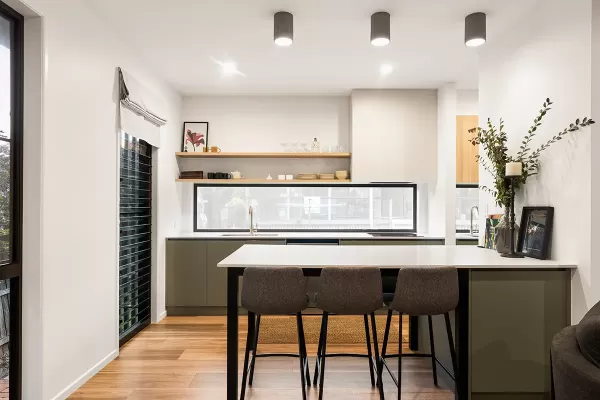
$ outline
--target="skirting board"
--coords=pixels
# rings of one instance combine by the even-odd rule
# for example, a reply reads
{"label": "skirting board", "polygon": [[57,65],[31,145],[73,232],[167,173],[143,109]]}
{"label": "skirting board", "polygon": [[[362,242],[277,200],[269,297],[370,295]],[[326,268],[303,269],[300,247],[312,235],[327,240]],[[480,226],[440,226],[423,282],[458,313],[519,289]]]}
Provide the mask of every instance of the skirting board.
{"label": "skirting board", "polygon": [[153,323],[158,323],[162,320],[167,316],[167,311],[165,310],[159,314],[157,319],[154,321],[151,322]]}
{"label": "skirting board", "polygon": [[95,375],[109,363],[117,357],[119,353],[119,349],[116,349],[110,353],[82,375],[66,388],[54,397],[53,396],[52,400],[62,400],[67,398],[79,388],[92,377]]}

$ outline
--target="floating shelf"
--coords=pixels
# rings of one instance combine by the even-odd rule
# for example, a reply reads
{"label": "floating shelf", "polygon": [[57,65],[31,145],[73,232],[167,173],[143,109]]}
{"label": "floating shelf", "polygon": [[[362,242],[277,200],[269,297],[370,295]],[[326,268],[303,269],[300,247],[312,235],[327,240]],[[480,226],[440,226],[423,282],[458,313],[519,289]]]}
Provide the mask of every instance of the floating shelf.
{"label": "floating shelf", "polygon": [[262,183],[275,184],[273,185],[282,184],[287,184],[316,183],[349,183],[352,181],[350,179],[342,180],[334,179],[336,180],[327,180],[323,179],[309,180],[296,179],[290,180],[279,180],[275,179],[271,180],[263,179],[183,179],[181,178],[176,180],[176,182],[199,183],[203,183],[208,184],[217,183],[240,184],[240,185],[247,184]]}
{"label": "floating shelf", "polygon": [[176,157],[185,159],[196,158],[350,158],[352,153],[315,153],[309,152],[297,153],[275,152],[222,152],[218,153],[204,152],[176,152]]}

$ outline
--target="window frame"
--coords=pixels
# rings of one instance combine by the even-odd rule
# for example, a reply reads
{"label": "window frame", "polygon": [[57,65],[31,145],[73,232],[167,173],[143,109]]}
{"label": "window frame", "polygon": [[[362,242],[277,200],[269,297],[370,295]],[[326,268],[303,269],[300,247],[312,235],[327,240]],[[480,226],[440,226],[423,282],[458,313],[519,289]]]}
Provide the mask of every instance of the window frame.
{"label": "window frame", "polygon": [[[474,188],[479,189],[479,184],[475,183],[457,183],[456,185],[456,189],[460,189],[463,188],[468,189],[472,189]],[[461,229],[457,229],[456,228],[455,233],[470,233],[470,230]],[[456,215],[454,217],[456,220]]]}
{"label": "window frame", "polygon": [[287,187],[366,187],[381,188],[385,187],[394,188],[412,188],[413,210],[412,216],[413,224],[413,229],[300,229],[260,229],[261,232],[360,232],[358,233],[382,232],[417,233],[418,206],[417,189],[417,184],[411,183],[377,183],[359,184],[345,183],[335,184],[295,183],[286,184],[284,183],[273,184],[267,183],[250,183],[246,184],[240,183],[195,183],[193,189],[193,232],[247,232],[247,229],[198,229],[197,224],[197,196],[199,187],[272,187],[276,186]]}
{"label": "window frame", "polygon": [[10,350],[9,373],[9,399],[20,400],[22,397],[22,301],[22,237],[23,193],[23,127],[24,119],[23,115],[24,105],[24,17],[0,0],[0,15],[12,22],[11,43],[11,73],[12,77],[11,94],[11,136],[9,140],[11,147],[11,169],[10,173],[11,187],[11,228],[10,237],[11,257],[10,262],[0,264],[0,280],[10,279]]}

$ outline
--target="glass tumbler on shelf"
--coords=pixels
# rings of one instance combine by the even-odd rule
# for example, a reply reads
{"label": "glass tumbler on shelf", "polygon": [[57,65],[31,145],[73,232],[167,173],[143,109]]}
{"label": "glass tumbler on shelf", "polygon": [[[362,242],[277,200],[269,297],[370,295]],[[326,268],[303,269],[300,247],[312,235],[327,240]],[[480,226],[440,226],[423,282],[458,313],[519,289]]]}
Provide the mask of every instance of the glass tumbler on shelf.
{"label": "glass tumbler on shelf", "polygon": [[289,152],[290,150],[290,143],[286,142],[281,142],[280,144],[283,150],[283,152]]}

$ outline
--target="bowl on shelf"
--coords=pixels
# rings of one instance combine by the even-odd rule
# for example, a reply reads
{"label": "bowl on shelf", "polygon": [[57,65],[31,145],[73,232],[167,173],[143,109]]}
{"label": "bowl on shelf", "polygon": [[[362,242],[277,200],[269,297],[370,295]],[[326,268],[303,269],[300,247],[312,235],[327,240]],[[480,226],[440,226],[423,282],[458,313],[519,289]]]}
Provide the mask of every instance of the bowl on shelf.
{"label": "bowl on shelf", "polygon": [[348,179],[348,171],[345,170],[335,171],[335,177],[339,180],[344,180]]}
{"label": "bowl on shelf", "polygon": [[335,174],[333,173],[320,173],[319,175],[319,179],[324,180],[334,180],[335,178]]}
{"label": "bowl on shelf", "polygon": [[299,180],[316,180],[317,178],[317,174],[297,174],[295,178]]}

